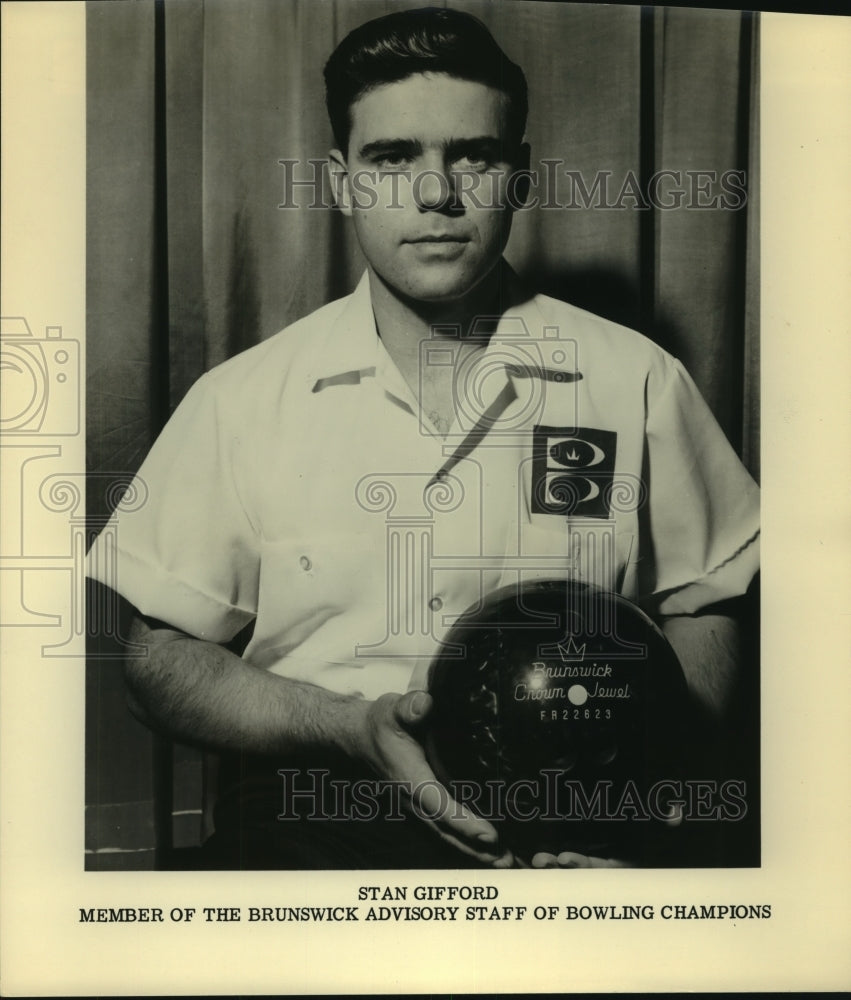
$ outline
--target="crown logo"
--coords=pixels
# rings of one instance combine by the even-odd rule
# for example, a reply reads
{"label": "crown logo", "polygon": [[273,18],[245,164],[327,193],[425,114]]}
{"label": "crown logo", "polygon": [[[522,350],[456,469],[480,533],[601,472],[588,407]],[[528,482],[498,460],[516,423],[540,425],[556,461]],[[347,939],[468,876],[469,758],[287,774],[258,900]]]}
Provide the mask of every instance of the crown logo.
{"label": "crown logo", "polygon": [[558,643],[557,645],[562,662],[583,661],[585,654],[586,645],[584,642],[581,646],[577,646],[573,638],[569,637],[567,644]]}
{"label": "crown logo", "polygon": [[578,461],[580,457],[575,448],[565,456],[566,460],[573,461]]}

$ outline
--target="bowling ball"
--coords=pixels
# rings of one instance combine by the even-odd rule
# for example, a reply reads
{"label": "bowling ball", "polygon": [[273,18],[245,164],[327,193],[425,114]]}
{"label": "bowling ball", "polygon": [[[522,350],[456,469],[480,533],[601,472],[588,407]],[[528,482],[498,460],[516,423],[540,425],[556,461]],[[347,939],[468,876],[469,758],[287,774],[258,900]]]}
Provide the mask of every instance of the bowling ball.
{"label": "bowling ball", "polygon": [[621,596],[582,583],[544,580],[497,589],[456,621],[430,665],[428,687],[434,702],[424,743],[427,757],[439,780],[474,811],[495,824],[504,843],[525,860],[540,851],[557,854],[565,850],[653,865],[675,848],[676,824],[670,819],[687,743],[688,693],[681,665],[662,631],[642,610]]}

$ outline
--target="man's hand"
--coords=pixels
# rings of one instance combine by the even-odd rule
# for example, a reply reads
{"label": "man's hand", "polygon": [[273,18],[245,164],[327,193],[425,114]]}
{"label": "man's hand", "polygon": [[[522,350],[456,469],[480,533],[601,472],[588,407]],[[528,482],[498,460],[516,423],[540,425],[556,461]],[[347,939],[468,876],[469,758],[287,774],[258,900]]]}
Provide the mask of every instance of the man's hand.
{"label": "man's hand", "polygon": [[[627,868],[638,867],[634,862],[623,859],[605,858],[587,855],[572,851],[566,850],[556,855],[546,852],[538,852],[531,858],[531,868],[561,868],[565,869],[588,868]],[[669,807],[667,817],[663,821],[664,825],[671,828],[679,827],[683,820],[683,813],[681,804],[676,804]]]}
{"label": "man's hand", "polygon": [[425,719],[432,705],[431,697],[424,691],[411,691],[404,695],[386,694],[373,702],[367,702],[365,722],[361,730],[362,739],[355,738],[355,752],[363,759],[384,779],[399,783],[407,809],[433,829],[438,836],[465,854],[493,867],[510,867],[513,863],[512,852],[499,849],[497,834],[493,826],[453,799],[447,790],[440,785],[428,764],[422,747],[414,735]]}

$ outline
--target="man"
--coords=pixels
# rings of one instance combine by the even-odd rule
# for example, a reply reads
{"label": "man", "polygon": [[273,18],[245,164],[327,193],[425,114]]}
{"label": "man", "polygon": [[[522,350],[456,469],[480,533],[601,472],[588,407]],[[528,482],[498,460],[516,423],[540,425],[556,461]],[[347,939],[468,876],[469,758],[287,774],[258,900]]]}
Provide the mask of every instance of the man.
{"label": "man", "polygon": [[[343,41],[326,66],[327,103],[338,148],[329,157],[338,205],[352,222],[368,268],[356,291],[209,373],[189,392],[140,470],[150,501],[134,514],[120,514],[117,588],[137,608],[132,637],[148,654],[128,661],[127,680],[137,714],[158,729],[228,755],[210,864],[221,867],[386,867],[510,865],[516,861],[491,824],[437,785],[419,739],[429,714],[426,669],[455,617],[506,582],[568,575],[623,593],[658,616],[683,662],[691,690],[710,717],[723,717],[735,673],[735,628],[713,605],[743,593],[755,572],[756,492],[687,375],[675,361],[643,338],[571,307],[525,291],[502,259],[528,164],[525,79],[478,20],[465,14],[430,9],[395,13],[362,26]],[[385,782],[376,803],[345,801],[345,789],[370,776]],[[567,853],[532,858],[532,864],[604,864]],[[252,623],[254,632],[242,657],[224,647]],[[546,457],[560,442],[569,444],[555,468]]]}

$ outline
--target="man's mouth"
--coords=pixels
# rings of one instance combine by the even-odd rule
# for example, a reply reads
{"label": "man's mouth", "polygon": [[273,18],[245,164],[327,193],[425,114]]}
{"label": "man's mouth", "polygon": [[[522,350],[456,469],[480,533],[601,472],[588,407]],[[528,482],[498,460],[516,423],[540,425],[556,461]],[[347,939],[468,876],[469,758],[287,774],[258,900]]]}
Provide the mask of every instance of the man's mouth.
{"label": "man's mouth", "polygon": [[405,239],[403,242],[412,243],[464,243],[469,242],[469,238],[464,236],[451,234],[439,234],[435,235],[429,235]]}

